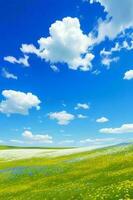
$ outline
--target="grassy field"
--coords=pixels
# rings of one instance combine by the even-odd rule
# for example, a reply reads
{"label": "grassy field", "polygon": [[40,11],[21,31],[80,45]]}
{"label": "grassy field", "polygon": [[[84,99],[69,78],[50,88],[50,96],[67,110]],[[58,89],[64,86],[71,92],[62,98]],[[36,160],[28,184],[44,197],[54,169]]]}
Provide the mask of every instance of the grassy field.
{"label": "grassy field", "polygon": [[71,149],[75,147],[26,147],[16,146],[12,146],[0,145],[0,150],[13,149]]}
{"label": "grassy field", "polygon": [[62,156],[56,157],[34,158],[22,160],[16,160],[12,161],[0,160],[0,200],[129,200],[133,199],[133,145],[125,145],[121,146],[111,147],[85,152]]}

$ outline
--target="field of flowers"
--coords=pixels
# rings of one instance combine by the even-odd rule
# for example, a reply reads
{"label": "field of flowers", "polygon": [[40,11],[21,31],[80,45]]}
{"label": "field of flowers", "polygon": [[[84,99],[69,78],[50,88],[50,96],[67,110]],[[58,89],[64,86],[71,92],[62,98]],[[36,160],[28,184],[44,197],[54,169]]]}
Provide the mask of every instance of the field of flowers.
{"label": "field of flowers", "polygon": [[110,147],[101,149],[61,156],[49,157],[34,158],[17,160],[8,161],[0,159],[0,200],[133,200],[133,145],[124,146]]}

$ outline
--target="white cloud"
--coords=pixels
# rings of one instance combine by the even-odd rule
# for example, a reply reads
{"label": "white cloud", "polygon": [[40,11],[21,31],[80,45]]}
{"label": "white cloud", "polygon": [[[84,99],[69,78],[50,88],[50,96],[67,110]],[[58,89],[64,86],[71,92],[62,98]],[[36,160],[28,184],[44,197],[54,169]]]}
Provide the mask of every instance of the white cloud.
{"label": "white cloud", "polygon": [[96,76],[100,74],[101,72],[102,71],[95,69],[97,70],[92,71],[92,74],[96,75]]}
{"label": "white cloud", "polygon": [[9,72],[4,68],[2,70],[2,76],[5,78],[9,79],[13,79],[17,80],[19,78],[17,76]]}
{"label": "white cloud", "polygon": [[81,109],[89,109],[90,107],[90,105],[86,103],[78,103],[75,107],[74,109],[76,110]]}
{"label": "white cloud", "polygon": [[133,49],[133,41],[132,36],[129,36],[130,40],[131,41],[127,41],[125,39],[121,44],[118,42],[115,43],[115,47],[114,45],[110,50],[105,50],[105,47],[104,49],[100,51],[100,55],[104,58],[105,57],[110,58],[114,52],[118,52],[122,50],[122,49],[131,50]]}
{"label": "white cloud", "polygon": [[50,65],[50,68],[55,72],[59,72],[60,71],[58,67],[55,65]]}
{"label": "white cloud", "polygon": [[23,127],[24,130],[31,130],[31,127]]}
{"label": "white cloud", "polygon": [[123,124],[121,127],[117,128],[106,128],[100,129],[100,132],[103,133],[116,134],[129,133],[133,133],[133,124]]}
{"label": "white cloud", "polygon": [[85,115],[79,114],[76,116],[80,119],[86,119],[88,117]]}
{"label": "white cloud", "polygon": [[99,123],[104,123],[109,121],[109,119],[105,117],[100,117],[102,118],[99,118],[95,121]]}
{"label": "white cloud", "polygon": [[68,106],[64,103],[62,103],[62,106],[64,107]]}
{"label": "white cloud", "polygon": [[27,67],[29,67],[29,61],[28,63],[29,56],[25,55],[24,56],[23,58],[16,59],[15,57],[11,56],[4,57],[4,60],[13,64],[18,63],[16,64],[21,64]]}
{"label": "white cloud", "polygon": [[79,69],[83,71],[87,71],[91,69],[92,65],[91,62],[94,58],[94,56],[92,53],[88,52],[88,48],[91,44],[91,40],[87,35],[83,34],[83,32],[81,29],[79,20],[76,18],[67,17],[62,19],[62,21],[57,21],[50,26],[49,30],[50,36],[46,38],[43,37],[38,40],[39,47],[38,49],[32,44],[26,45],[28,44],[23,44],[20,50],[24,53],[33,53],[35,54],[46,61],[48,61],[53,64],[54,63],[66,63],[70,69],[76,70]]}
{"label": "white cloud", "polygon": [[93,139],[87,138],[88,139],[80,140],[80,143],[87,143],[94,144],[98,144],[101,143],[99,144],[104,143],[116,142],[116,138],[97,138]]}
{"label": "white cloud", "polygon": [[0,139],[0,143],[3,143],[5,141],[1,140]]}
{"label": "white cloud", "polygon": [[20,49],[23,53],[28,54],[28,53],[33,54],[35,54],[39,56],[39,52],[40,54],[39,50],[40,49],[38,49],[32,44],[22,44],[22,47]]}
{"label": "white cloud", "polygon": [[104,57],[102,58],[107,57],[111,56],[112,52],[111,50],[109,51],[105,50],[105,48],[103,48],[100,52],[101,57]]}
{"label": "white cloud", "polygon": [[23,137],[29,141],[33,142],[46,143],[52,143],[53,141],[52,140],[52,136],[47,135],[49,134],[44,135],[40,134],[32,135],[34,134],[30,131],[29,130],[25,130],[22,135]]}
{"label": "white cloud", "polygon": [[124,78],[125,80],[129,80],[133,79],[133,70],[128,70],[130,71],[125,72]]}
{"label": "white cloud", "polygon": [[125,41],[123,45],[121,45],[117,42],[114,47],[111,48],[111,50],[110,50],[111,52],[117,52],[117,51],[120,51],[125,46],[126,47],[126,45],[124,45],[124,44],[126,44],[125,42],[127,41]]}
{"label": "white cloud", "polygon": [[132,36],[129,35],[130,41],[127,41],[125,40],[120,43],[118,42],[115,43],[115,47],[114,45],[110,50],[105,50],[105,47],[104,49],[100,51],[100,56],[101,54],[102,61],[101,61],[103,65],[107,66],[109,68],[111,63],[113,62],[117,62],[119,59],[119,57],[112,57],[112,54],[116,52],[119,52],[124,49],[128,50],[128,51],[133,49],[133,43]]}
{"label": "white cloud", "polygon": [[8,115],[17,113],[15,114],[19,114],[26,115],[29,113],[29,109],[30,109],[34,107],[38,110],[40,109],[39,104],[41,103],[38,97],[34,95],[31,93],[26,93],[18,91],[10,90],[4,90],[3,92],[2,90],[2,94],[5,98],[5,100],[2,100],[0,103],[0,112],[3,113],[4,113]]}
{"label": "white cloud", "polygon": [[109,68],[112,62],[117,62],[119,59],[119,57],[112,57],[112,55],[113,51],[117,51],[119,48],[119,46],[117,42],[115,46],[116,47],[111,48],[111,50],[107,51],[107,49],[106,51],[104,47],[104,49],[100,51],[101,59],[102,57],[101,63],[106,66],[108,67],[106,68]]}
{"label": "white cloud", "polygon": [[53,120],[57,120],[57,123],[60,125],[66,125],[70,123],[71,121],[75,119],[75,116],[74,115],[69,113],[65,111],[60,111],[62,112],[58,112],[50,113],[48,114],[49,118]]}
{"label": "white cloud", "polygon": [[[104,7],[104,11],[107,12],[106,20],[102,21],[103,20],[99,21],[98,28],[98,35],[96,39],[97,42],[101,42],[102,41],[107,37],[112,40],[113,39],[121,33],[125,31],[126,29],[131,28],[133,27],[133,1],[131,0],[127,0],[123,1],[119,0],[91,0],[90,3],[98,2]],[[124,14],[127,13],[126,15]]]}
{"label": "white cloud", "polygon": [[130,43],[130,45],[126,40],[122,42],[124,43],[119,47],[121,49],[119,50],[124,49],[129,50],[133,50],[133,37]]}
{"label": "white cloud", "polygon": [[115,57],[111,58],[111,56],[102,56],[102,61],[101,61],[103,65],[107,66],[107,68],[109,68],[112,62],[117,62],[119,59],[119,57]]}
{"label": "white cloud", "polygon": [[24,144],[24,141],[15,139],[12,139],[9,141],[13,143]]}

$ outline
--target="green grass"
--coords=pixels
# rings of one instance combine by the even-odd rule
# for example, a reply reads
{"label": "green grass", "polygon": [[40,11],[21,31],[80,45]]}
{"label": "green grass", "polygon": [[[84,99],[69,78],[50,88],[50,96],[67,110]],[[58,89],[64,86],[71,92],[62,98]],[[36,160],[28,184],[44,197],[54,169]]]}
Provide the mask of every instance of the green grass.
{"label": "green grass", "polygon": [[17,146],[12,146],[4,145],[0,145],[0,150],[13,149],[67,149],[76,148],[74,147],[34,147],[30,146],[32,147]]}
{"label": "green grass", "polygon": [[73,200],[129,200],[133,199],[133,146],[130,145],[125,147],[113,147],[107,148],[81,153],[65,156],[54,158],[40,158],[24,160],[13,161],[7,162],[4,161],[0,162],[0,200]]}
{"label": "green grass", "polygon": [[0,145],[0,150],[10,149],[15,148],[15,147],[3,145]]}

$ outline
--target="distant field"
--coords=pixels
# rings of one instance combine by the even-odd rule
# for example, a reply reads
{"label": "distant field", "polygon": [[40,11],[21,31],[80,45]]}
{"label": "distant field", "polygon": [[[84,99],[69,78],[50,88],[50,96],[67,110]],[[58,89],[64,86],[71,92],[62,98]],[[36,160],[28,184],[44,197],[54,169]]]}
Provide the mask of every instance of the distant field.
{"label": "distant field", "polygon": [[71,149],[75,147],[25,147],[21,146],[23,147],[19,146],[10,146],[4,145],[0,145],[0,150],[7,149]]}
{"label": "distant field", "polygon": [[[88,151],[80,152],[72,149],[73,153],[70,154],[70,149],[57,149],[54,152],[53,149],[49,149],[53,153],[53,156],[43,156],[34,158],[26,159],[18,159],[10,161],[2,159],[1,152],[14,149],[16,152],[15,148],[9,147],[0,147],[0,200],[133,200],[133,145],[125,145],[121,146],[111,147],[106,148]],[[64,155],[59,153],[59,155],[55,154],[54,153],[58,151],[61,152],[65,151]],[[65,152],[69,152],[68,154]]]}

